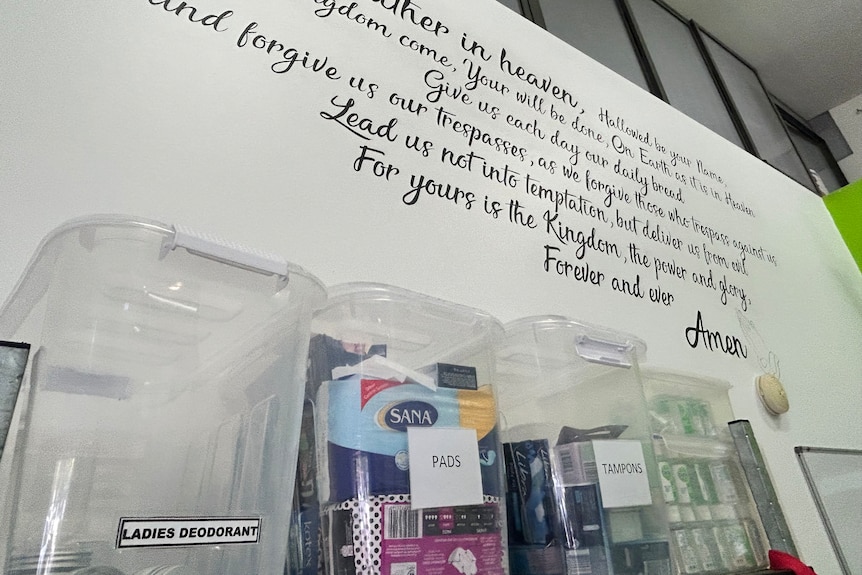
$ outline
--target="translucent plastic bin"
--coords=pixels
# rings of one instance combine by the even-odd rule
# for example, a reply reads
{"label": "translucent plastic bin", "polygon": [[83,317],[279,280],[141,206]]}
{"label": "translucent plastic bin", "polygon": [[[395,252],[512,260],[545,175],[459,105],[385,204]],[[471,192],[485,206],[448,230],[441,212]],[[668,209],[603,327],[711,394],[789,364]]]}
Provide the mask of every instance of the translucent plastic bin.
{"label": "translucent plastic bin", "polygon": [[290,565],[296,573],[315,573],[317,560],[313,553],[316,517],[320,518],[326,570],[330,574],[355,573],[365,575],[460,573],[504,574],[505,535],[502,502],[502,471],[496,427],[497,412],[493,390],[493,344],[503,331],[499,323],[486,313],[391,286],[357,283],[331,287],[327,305],[313,318],[307,404],[316,433],[306,435],[316,443],[316,460],[312,458],[312,440],[305,440],[306,458],[300,455],[299,502],[303,534],[311,537],[298,546],[306,553]]}
{"label": "translucent plastic bin", "polygon": [[726,381],[677,372],[650,369],[642,372],[645,393],[649,407],[650,419],[671,532],[671,548],[675,573],[681,575],[714,573],[721,574],[750,571],[768,566],[768,545],[759,515],[744,474],[727,423],[734,419],[728,393],[730,386]]}
{"label": "translucent plastic bin", "polygon": [[88,567],[102,567],[105,574],[275,574],[283,567],[295,467],[311,314],[326,299],[323,285],[305,271],[274,256],[260,254],[153,221],[101,216],[70,222],[47,236],[0,315],[2,331],[27,331],[34,350],[26,409],[14,447],[13,476],[2,517],[8,518],[4,573],[12,575],[65,573]]}
{"label": "translucent plastic bin", "polygon": [[635,337],[556,316],[528,317],[505,325],[505,337],[497,347],[497,381],[506,466],[510,564],[512,575],[616,574],[665,573],[670,569],[668,535],[660,483],[652,448],[648,416],[637,363],[646,346]]}

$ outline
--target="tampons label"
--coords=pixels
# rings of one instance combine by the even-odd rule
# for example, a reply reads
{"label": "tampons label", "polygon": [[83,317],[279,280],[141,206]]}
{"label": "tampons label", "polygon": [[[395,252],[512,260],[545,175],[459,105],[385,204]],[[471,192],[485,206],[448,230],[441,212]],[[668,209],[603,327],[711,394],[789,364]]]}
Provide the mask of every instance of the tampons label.
{"label": "tampons label", "polygon": [[596,469],[601,490],[603,508],[613,508],[637,506],[648,506],[652,504],[651,494],[642,446],[639,441],[615,439],[616,440],[596,440],[592,441],[595,457]]}
{"label": "tampons label", "polygon": [[260,538],[261,518],[236,518],[232,517],[202,518],[163,518],[120,518],[117,537],[117,548],[129,548],[245,544],[259,543]]}

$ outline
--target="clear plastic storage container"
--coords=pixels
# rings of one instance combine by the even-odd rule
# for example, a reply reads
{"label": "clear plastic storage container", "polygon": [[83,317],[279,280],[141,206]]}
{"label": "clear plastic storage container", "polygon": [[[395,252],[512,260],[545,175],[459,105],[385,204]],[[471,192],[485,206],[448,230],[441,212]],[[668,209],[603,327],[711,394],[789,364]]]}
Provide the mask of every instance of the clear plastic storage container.
{"label": "clear plastic storage container", "polygon": [[355,282],[330,288],[328,303],[313,318],[307,397],[307,426],[299,468],[300,551],[290,566],[297,573],[316,573],[315,543],[319,516],[326,570],[331,575],[354,573],[365,575],[504,574],[505,540],[501,459],[496,427],[497,412],[493,390],[493,344],[502,331],[500,324],[486,313],[391,286]]}
{"label": "clear plastic storage container", "polygon": [[506,468],[511,573],[515,575],[632,575],[644,573],[666,573],[670,569],[667,525],[656,464],[653,453],[647,411],[637,363],[646,346],[635,337],[556,316],[528,317],[505,325],[505,337],[497,347],[497,381]]}
{"label": "clear plastic storage container", "polygon": [[4,574],[20,575],[80,572],[109,575],[240,575],[280,573],[284,562],[312,311],[323,303],[326,290],[313,276],[279,258],[250,251],[158,222],[100,215],[68,223],[51,233],[43,242],[11,297],[0,311],[2,332],[27,331],[34,348],[26,406],[14,447],[13,476],[3,514],[6,530]]}
{"label": "clear plastic storage container", "polygon": [[648,403],[655,448],[670,525],[674,572],[678,575],[703,574],[725,574],[749,571],[768,566],[768,544],[727,423],[734,419],[728,393],[730,385],[724,381],[682,373],[649,369],[642,372],[645,392]]}

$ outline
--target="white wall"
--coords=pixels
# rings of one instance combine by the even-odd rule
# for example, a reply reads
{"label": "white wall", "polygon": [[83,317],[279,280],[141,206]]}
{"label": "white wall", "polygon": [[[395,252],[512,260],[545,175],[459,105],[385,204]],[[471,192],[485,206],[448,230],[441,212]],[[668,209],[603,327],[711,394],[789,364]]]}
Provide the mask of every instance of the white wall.
{"label": "white wall", "polygon": [[844,103],[828,111],[853,153],[838,161],[839,165],[849,182],[854,182],[862,178],[862,93]]}
{"label": "white wall", "polygon": [[[422,2],[403,12],[386,10],[380,1],[359,0],[351,15],[362,13],[385,25],[388,36],[339,14],[315,15],[326,1],[192,0],[204,15],[234,11],[215,27],[192,23],[152,0],[46,3],[6,0],[0,9],[4,56],[0,61],[0,188],[4,205],[0,215],[0,299],[7,296],[41,238],[63,221],[83,214],[119,212],[179,223],[286,256],[331,284],[356,280],[382,281],[488,311],[504,321],[535,314],[561,314],[640,335],[648,344],[646,364],[727,379],[736,417],[751,419],[802,556],[822,574],[838,570],[794,454],[794,445],[862,449],[862,280],[819,197],[491,0]],[[770,352],[778,359],[792,409],[782,417],[769,416],[757,401],[753,384]],[[333,67],[332,78],[296,64],[285,74],[270,70],[283,57],[238,42],[251,21],[269,39]],[[699,312],[705,328],[739,339],[747,357],[687,343],[685,329],[694,327]],[[554,205],[528,193],[527,179],[576,198],[549,228],[542,215]],[[420,177],[473,193],[473,202],[443,200],[422,191],[411,206],[411,190]],[[457,119],[500,139],[500,148],[468,139],[437,121],[440,105]],[[545,272],[546,253],[602,274],[599,286],[558,275],[555,260]],[[560,226],[605,240],[606,253],[557,239]],[[331,116],[351,98],[361,138]],[[660,215],[634,200],[641,185],[613,170],[617,163],[647,182],[645,198]],[[679,243],[673,247],[643,235],[646,221]],[[590,178],[627,195],[609,206]],[[655,271],[656,259],[685,268],[680,277]],[[423,107],[415,114],[390,103],[393,93]],[[353,169],[364,145],[376,150],[373,161]],[[621,280],[639,285],[641,297],[613,289]],[[525,126],[541,129],[542,138],[506,123],[509,114]],[[755,326],[757,341],[746,339],[738,314]],[[508,174],[502,181],[483,175],[484,163]],[[427,156],[404,145],[408,141],[431,142]],[[426,48],[423,53],[398,44],[403,34]],[[694,274],[713,277],[714,288],[695,285]],[[471,87],[469,72],[481,66],[483,82]],[[445,147],[461,158],[461,168],[440,155]],[[720,280],[740,289],[724,300]],[[523,157],[506,153],[504,141],[525,150]],[[432,87],[448,83],[448,93],[435,100]],[[526,81],[528,75],[550,85],[544,92]],[[673,164],[672,152],[683,154],[692,165]],[[744,259],[734,241],[755,248]],[[670,189],[671,197],[652,188],[653,179]],[[369,119],[377,135],[367,134],[359,118]],[[525,91],[535,107],[517,101],[516,93]],[[707,234],[706,228],[726,236],[730,246]],[[388,179],[373,172],[393,165]],[[499,64],[504,49],[512,72]],[[578,149],[576,166],[565,147]],[[558,129],[566,145],[551,141]],[[637,252],[650,267],[632,261]],[[632,233],[622,224],[637,221]]]}

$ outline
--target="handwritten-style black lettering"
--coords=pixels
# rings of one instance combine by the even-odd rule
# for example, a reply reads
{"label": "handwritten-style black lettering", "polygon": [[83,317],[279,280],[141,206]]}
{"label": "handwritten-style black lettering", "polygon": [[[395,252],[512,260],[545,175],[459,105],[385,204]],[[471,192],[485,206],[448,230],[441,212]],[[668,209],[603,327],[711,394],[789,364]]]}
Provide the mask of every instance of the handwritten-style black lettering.
{"label": "handwritten-style black lettering", "polygon": [[722,353],[740,358],[747,358],[747,348],[737,336],[725,335],[716,330],[711,330],[706,327],[703,319],[702,312],[698,309],[695,325],[685,328],[685,337],[688,344],[693,349],[701,346],[710,351],[717,351]]}
{"label": "handwritten-style black lettering", "polygon": [[537,88],[557,99],[567,104],[573,108],[579,108],[578,100],[566,89],[556,84],[551,75],[539,77],[534,73],[526,69],[521,65],[514,63],[504,47],[501,51],[499,59],[499,66],[502,71],[519,80],[529,85]]}
{"label": "handwritten-style black lettering", "polygon": [[237,39],[237,46],[241,48],[249,45],[268,54],[282,58],[271,65],[271,71],[280,74],[290,72],[297,63],[300,68],[323,74],[328,79],[338,81],[341,77],[336,67],[330,64],[327,56],[320,57],[318,56],[312,57],[310,52],[292,47],[287,47],[277,40],[268,38],[262,34],[257,32],[258,22],[250,22]]}
{"label": "handwritten-style black lettering", "polygon": [[421,7],[410,0],[371,0],[371,2],[380,6],[380,7],[407,22],[425,31],[431,32],[435,36],[441,36],[449,33],[450,29],[443,23],[429,16],[425,16],[420,14]]}
{"label": "handwritten-style black lettering", "polygon": [[216,32],[224,32],[229,28],[223,23],[235,13],[231,10],[226,10],[217,15],[215,14],[209,14],[199,15],[197,8],[184,1],[180,2],[175,2],[172,0],[148,0],[149,4],[156,6],[161,6],[165,11],[174,13],[176,16],[185,15],[189,22],[196,23],[213,28]]}
{"label": "handwritten-style black lettering", "polygon": [[372,119],[361,115],[353,111],[356,104],[352,97],[339,103],[337,95],[330,102],[337,109],[332,112],[320,112],[320,116],[325,119],[334,121],[355,135],[365,140],[370,140],[372,135],[393,142],[398,138],[394,129],[398,121],[396,117],[391,118],[385,123],[377,123]]}
{"label": "handwritten-style black lettering", "polygon": [[326,18],[334,14],[344,17],[346,20],[354,22],[362,26],[387,38],[393,36],[386,24],[375,20],[375,19],[362,13],[358,9],[358,3],[354,1],[349,4],[338,5],[334,0],[314,0],[316,4],[323,6],[315,10],[314,14],[321,18]]}

